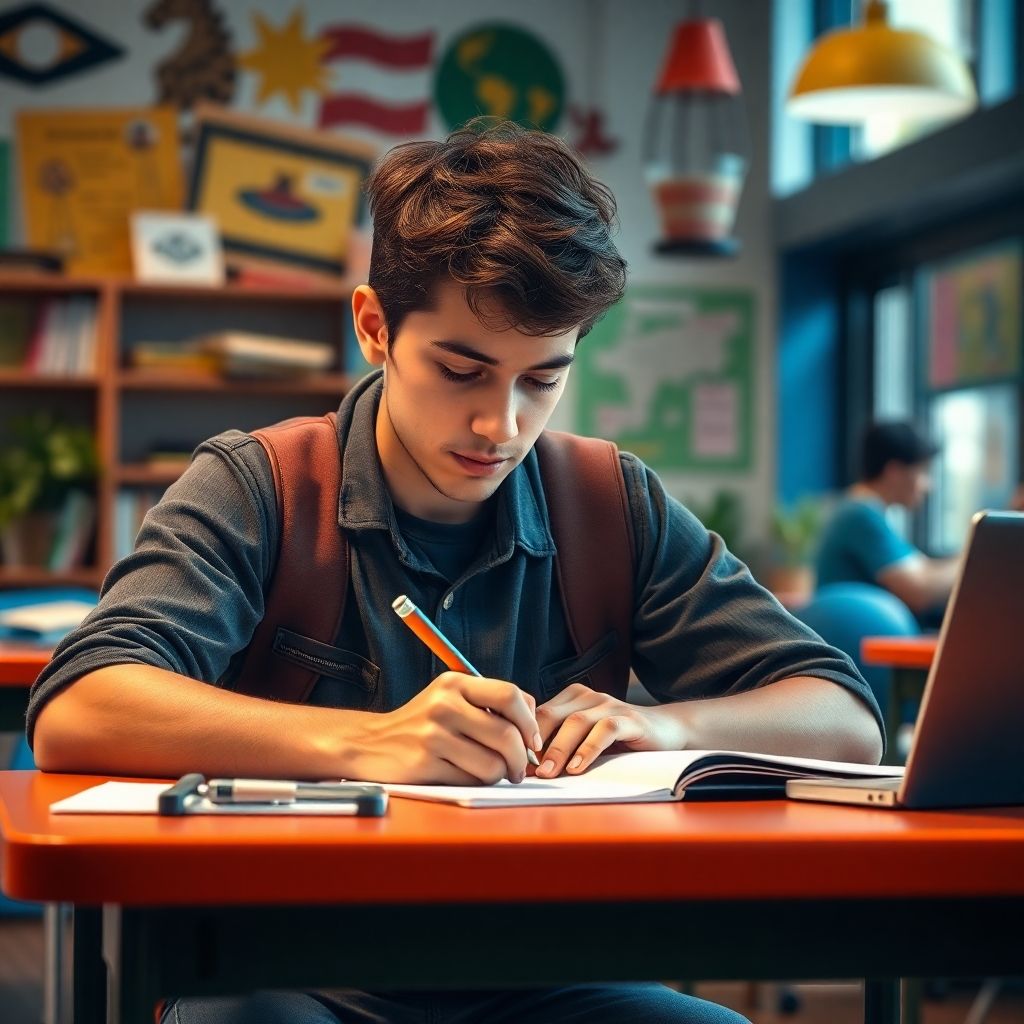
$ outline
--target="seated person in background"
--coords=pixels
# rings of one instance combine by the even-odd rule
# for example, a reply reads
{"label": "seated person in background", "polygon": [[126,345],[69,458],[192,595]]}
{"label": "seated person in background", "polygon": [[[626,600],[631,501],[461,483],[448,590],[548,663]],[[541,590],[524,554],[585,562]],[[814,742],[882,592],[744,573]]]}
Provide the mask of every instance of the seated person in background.
{"label": "seated person in background", "polygon": [[931,559],[899,535],[886,520],[886,507],[897,504],[913,510],[922,502],[930,487],[929,463],[939,449],[908,422],[879,422],[869,425],[862,439],[861,477],[847,492],[822,534],[817,557],[817,587],[839,582],[865,582],[881,586],[900,598],[925,624],[934,623],[940,617],[957,575],[958,559]]}
{"label": "seated person in background", "polygon": [[[577,344],[623,292],[626,267],[611,238],[615,200],[558,137],[502,123],[478,134],[471,125],[447,139],[401,145],[384,157],[367,184],[374,227],[369,282],[353,289],[353,321],[361,350],[378,369],[354,386],[340,406],[337,428],[345,479],[328,521],[309,523],[309,530],[341,529],[348,543],[348,601],[332,645],[297,635],[265,664],[266,686],[273,695],[279,659],[303,653],[325,669],[302,704],[234,692],[243,653],[265,613],[280,535],[272,468],[257,438],[232,430],[200,446],[190,466],[146,518],[132,553],[108,573],[99,607],[61,645],[33,689],[27,726],[40,769],[169,777],[195,770],[205,774],[463,784],[524,779],[528,748],[540,754],[539,777],[582,772],[606,749],[730,748],[876,763],[882,751],[879,708],[850,660],[784,611],[636,456],[620,454],[635,553],[630,659],[658,707],[638,707],[591,685],[617,634],[576,656],[560,601],[547,494],[534,448],[565,387]],[[653,984],[568,986],[503,993],[273,993],[228,1000],[171,999],[162,1019],[175,1024],[332,1024],[337,1021],[492,1020],[734,1024],[740,1015]],[[433,656],[391,610],[400,593],[408,593],[485,673],[485,678],[437,669]],[[587,529],[586,495],[579,495],[578,529]],[[602,566],[594,565],[593,586],[602,586]]]}

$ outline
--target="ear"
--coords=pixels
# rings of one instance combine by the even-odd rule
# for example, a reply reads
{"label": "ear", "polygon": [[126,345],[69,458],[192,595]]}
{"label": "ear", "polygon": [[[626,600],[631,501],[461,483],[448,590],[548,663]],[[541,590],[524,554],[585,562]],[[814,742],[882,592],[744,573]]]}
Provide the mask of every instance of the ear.
{"label": "ear", "polygon": [[353,322],[358,342],[364,358],[372,365],[380,366],[385,364],[388,348],[388,331],[382,307],[375,291],[368,285],[362,284],[355,288],[352,297]]}

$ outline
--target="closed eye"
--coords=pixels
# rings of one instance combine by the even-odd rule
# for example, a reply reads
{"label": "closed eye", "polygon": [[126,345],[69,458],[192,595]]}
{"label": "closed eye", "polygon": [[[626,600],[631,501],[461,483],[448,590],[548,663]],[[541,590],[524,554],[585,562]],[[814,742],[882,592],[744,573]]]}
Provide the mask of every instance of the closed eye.
{"label": "closed eye", "polygon": [[[443,378],[456,384],[468,384],[480,380],[483,376],[483,371],[457,372],[442,363],[437,363],[438,370]],[[560,377],[550,381],[543,380],[533,377],[523,377],[524,382],[533,389],[539,392],[548,392],[557,389],[560,383]]]}
{"label": "closed eye", "polygon": [[474,371],[466,373],[459,373],[451,369],[442,363],[438,363],[437,366],[442,376],[447,380],[457,383],[468,383],[478,379],[482,376],[482,371]]}

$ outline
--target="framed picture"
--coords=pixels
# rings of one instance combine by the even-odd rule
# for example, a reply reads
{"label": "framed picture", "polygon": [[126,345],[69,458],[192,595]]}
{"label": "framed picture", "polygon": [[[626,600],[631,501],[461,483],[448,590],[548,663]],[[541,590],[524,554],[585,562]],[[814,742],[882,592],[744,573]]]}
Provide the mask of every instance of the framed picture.
{"label": "framed picture", "polygon": [[377,152],[367,144],[332,133],[296,128],[264,119],[241,115],[205,104],[196,110],[196,146],[187,204],[190,210],[213,217],[219,225],[225,257],[229,263],[268,262],[337,275],[346,270],[353,229],[366,219],[362,187]]}
{"label": "framed picture", "polygon": [[192,285],[196,284],[213,286],[223,284],[225,276],[223,259],[217,225],[212,218],[195,214],[176,214],[145,211],[132,214],[132,247],[134,270],[136,280],[154,283]]}
{"label": "framed picture", "polygon": [[178,211],[182,204],[182,180],[177,111],[169,107],[117,109],[29,110],[16,116],[16,142],[27,247],[59,253],[69,274],[123,276],[131,273],[130,214],[135,209]]}

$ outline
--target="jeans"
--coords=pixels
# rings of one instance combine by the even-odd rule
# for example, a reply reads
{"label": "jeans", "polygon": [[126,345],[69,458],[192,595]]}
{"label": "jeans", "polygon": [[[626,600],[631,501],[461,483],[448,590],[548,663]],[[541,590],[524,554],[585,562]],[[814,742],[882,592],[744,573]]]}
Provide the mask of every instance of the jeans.
{"label": "jeans", "polygon": [[557,1024],[618,1024],[636,1021],[645,1024],[749,1024],[742,1015],[725,1007],[677,992],[657,982],[571,986],[553,989],[427,993],[423,992],[371,993],[343,989],[308,993],[260,992],[245,996],[218,998],[185,998],[167,1002],[160,1024]]}

